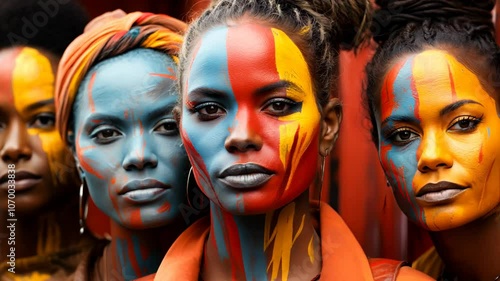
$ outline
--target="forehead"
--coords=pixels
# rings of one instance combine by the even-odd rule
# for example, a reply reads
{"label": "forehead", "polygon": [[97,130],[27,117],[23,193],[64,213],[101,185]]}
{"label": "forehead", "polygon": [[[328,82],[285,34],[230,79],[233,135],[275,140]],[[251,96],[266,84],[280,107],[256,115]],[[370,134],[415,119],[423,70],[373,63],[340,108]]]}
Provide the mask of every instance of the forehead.
{"label": "forehead", "polygon": [[[107,103],[128,100],[137,102],[144,97],[148,97],[155,99],[176,94],[175,86],[177,66],[170,56],[155,50],[147,49],[137,49],[119,56],[108,59],[91,68],[80,87],[79,93],[91,94],[95,102]],[[79,95],[80,100],[85,95]]]}
{"label": "forehead", "polygon": [[54,85],[54,74],[53,69],[54,59],[43,51],[28,47],[16,47],[14,48],[4,49],[0,51],[0,101],[4,102],[15,103],[17,109],[21,110],[27,105],[44,100],[52,99],[54,95],[53,87]]}
{"label": "forehead", "polygon": [[[220,26],[210,29],[204,33],[195,47],[191,60],[191,65],[188,69],[188,90],[209,85],[221,91],[228,91],[235,86],[230,84],[242,79],[257,82],[250,84],[256,87],[262,86],[274,82],[280,78],[284,80],[292,80],[298,77],[305,77],[309,75],[307,63],[299,48],[287,34],[281,30],[260,24],[250,23],[244,23],[231,26]],[[277,76],[281,68],[294,69]]]}
{"label": "forehead", "polygon": [[412,98],[418,98],[421,103],[441,101],[445,102],[452,102],[458,99],[471,98],[477,99],[484,98],[485,92],[479,80],[477,75],[460,62],[451,54],[442,50],[427,50],[416,54],[408,56],[398,61],[391,69],[386,77],[385,88],[394,93],[403,97]]}

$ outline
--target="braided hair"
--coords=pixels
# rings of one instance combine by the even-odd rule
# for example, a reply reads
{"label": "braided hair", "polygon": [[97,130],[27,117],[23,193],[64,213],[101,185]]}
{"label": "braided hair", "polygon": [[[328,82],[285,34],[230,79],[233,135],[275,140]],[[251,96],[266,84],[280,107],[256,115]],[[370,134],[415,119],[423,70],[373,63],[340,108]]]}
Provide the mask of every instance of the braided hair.
{"label": "braided hair", "polygon": [[495,41],[491,12],[495,4],[495,0],[377,0],[380,9],[374,13],[372,25],[373,38],[379,46],[372,60],[367,66],[367,82],[364,100],[372,125],[372,139],[378,145],[377,123],[375,117],[380,101],[381,85],[389,69],[395,61],[405,55],[420,52],[428,48],[435,48],[445,50],[456,57],[459,61],[476,74],[485,90],[496,99],[500,88],[500,51]]}
{"label": "braided hair", "polygon": [[290,36],[301,50],[308,63],[314,85],[320,105],[325,105],[328,101],[334,82],[338,77],[339,49],[356,49],[366,38],[370,20],[370,4],[368,0],[343,0],[339,1],[325,0],[214,0],[211,5],[196,21],[192,23],[186,35],[180,59],[179,77],[181,94],[183,90],[184,76],[192,50],[203,33],[214,26],[226,24],[230,21],[236,21],[244,16],[248,16],[281,29]]}

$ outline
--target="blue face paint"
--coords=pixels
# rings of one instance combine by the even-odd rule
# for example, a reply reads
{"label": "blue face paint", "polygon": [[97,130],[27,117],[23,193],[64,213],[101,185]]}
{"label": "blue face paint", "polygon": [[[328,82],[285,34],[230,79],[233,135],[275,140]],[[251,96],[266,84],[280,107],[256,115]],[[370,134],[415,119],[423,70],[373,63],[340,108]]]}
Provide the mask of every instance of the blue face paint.
{"label": "blue face paint", "polygon": [[180,217],[179,205],[184,202],[187,176],[189,165],[172,113],[178,97],[174,82],[171,78],[176,66],[170,57],[157,51],[146,49],[137,49],[104,61],[91,68],[80,87],[73,110],[74,116],[75,150],[91,195],[98,207],[120,225],[130,228],[149,228],[165,225]]}
{"label": "blue face paint", "polygon": [[[394,145],[389,136],[383,133],[395,128],[395,123],[399,121],[409,122],[415,124],[419,124],[420,120],[418,114],[418,95],[415,89],[412,69],[413,67],[414,57],[409,57],[404,63],[397,73],[397,75],[392,85],[385,85],[382,90],[381,99],[381,103],[387,103],[390,105],[385,105],[390,112],[382,114],[387,121],[378,132],[380,141],[379,148],[379,156],[394,193],[396,199],[407,216],[414,221],[424,223],[425,219],[424,214],[417,204],[412,186],[413,179],[417,170],[417,153],[420,143],[419,138],[403,146]],[[385,80],[390,82],[390,77]]]}
{"label": "blue face paint", "polygon": [[[230,163],[235,163],[239,158],[229,153],[223,147],[231,128],[236,126],[235,118],[238,107],[229,79],[226,45],[228,27],[221,27],[210,30],[203,36],[197,53],[193,54],[194,59],[189,71],[186,91],[189,92],[200,87],[208,87],[219,92],[221,96],[214,96],[207,100],[192,95],[184,96],[182,115],[183,120],[189,119],[191,121],[183,123],[183,127],[191,144],[202,159],[191,159],[193,163],[205,166],[206,172],[210,179],[210,183],[199,182],[203,191],[211,201],[223,204],[225,209],[243,211],[243,204],[237,193],[226,192],[215,183],[219,172]],[[216,120],[210,130],[206,129],[207,124],[203,122],[196,122],[196,117],[191,108],[186,108],[186,101],[193,102],[216,101],[226,108],[229,114],[222,119]]]}

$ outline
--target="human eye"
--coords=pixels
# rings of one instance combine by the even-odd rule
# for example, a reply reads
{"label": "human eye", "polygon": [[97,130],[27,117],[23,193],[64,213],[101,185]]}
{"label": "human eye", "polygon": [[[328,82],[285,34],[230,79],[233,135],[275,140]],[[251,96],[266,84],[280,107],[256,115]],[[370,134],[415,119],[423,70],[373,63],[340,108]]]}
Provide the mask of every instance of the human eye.
{"label": "human eye", "polygon": [[54,127],[55,125],[55,114],[46,112],[47,113],[41,113],[34,116],[34,117],[29,124],[30,129],[31,128],[44,129],[50,129]]}
{"label": "human eye", "polygon": [[178,134],[178,128],[177,124],[174,119],[165,119],[159,122],[158,122],[156,126],[154,127],[153,131],[163,135],[165,135],[169,136]]}
{"label": "human eye", "polygon": [[477,127],[480,122],[481,122],[482,118],[477,118],[473,116],[459,116],[452,121],[452,125],[448,128],[448,131],[455,132],[467,132],[474,131]]}
{"label": "human eye", "polygon": [[202,103],[194,107],[193,110],[196,114],[197,112],[198,118],[202,121],[210,121],[218,118],[225,115],[227,113],[226,112],[223,107],[216,103],[212,102],[208,102],[206,103]]}
{"label": "human eye", "polygon": [[416,132],[411,129],[407,127],[403,127],[395,130],[391,133],[389,134],[388,139],[395,145],[399,146],[403,146],[409,143],[418,138],[419,138],[419,136]]}
{"label": "human eye", "polygon": [[287,98],[273,98],[271,99],[265,103],[262,110],[267,113],[273,116],[278,116],[276,117],[284,116],[297,112],[299,108],[301,103],[297,102],[294,101]]}
{"label": "human eye", "polygon": [[90,136],[96,143],[101,144],[108,144],[113,142],[122,136],[122,135],[123,134],[114,128],[106,126],[100,126],[95,129],[94,130]]}

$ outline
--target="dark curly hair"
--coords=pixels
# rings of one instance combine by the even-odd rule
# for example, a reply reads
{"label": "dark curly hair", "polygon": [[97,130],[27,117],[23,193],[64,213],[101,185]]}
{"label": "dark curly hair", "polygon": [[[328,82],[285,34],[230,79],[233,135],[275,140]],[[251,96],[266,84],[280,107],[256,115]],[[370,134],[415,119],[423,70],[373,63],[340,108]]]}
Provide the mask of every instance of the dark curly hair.
{"label": "dark curly hair", "polygon": [[373,38],[379,46],[372,60],[367,66],[367,81],[364,102],[371,120],[373,141],[378,145],[377,125],[375,117],[379,106],[381,85],[389,69],[397,59],[408,54],[420,52],[428,48],[442,49],[447,51],[476,74],[485,90],[496,99],[500,88],[500,51],[495,41],[491,12],[495,4],[495,0],[379,0],[375,2],[381,7],[374,13],[372,25]]}
{"label": "dark curly hair", "polygon": [[87,13],[77,0],[0,0],[0,49],[17,46],[29,46],[43,49],[52,53],[57,56],[61,56],[66,48],[76,37],[82,33],[89,19]]}
{"label": "dark curly hair", "polygon": [[294,41],[301,50],[308,63],[320,106],[326,104],[338,78],[339,49],[352,49],[357,47],[366,39],[371,15],[370,4],[369,0],[227,0],[214,0],[211,5],[190,27],[186,35],[180,59],[179,80],[182,93],[183,76],[188,62],[188,58],[202,33],[215,26],[225,24],[229,21],[239,19],[246,15],[270,24],[285,31]]}

